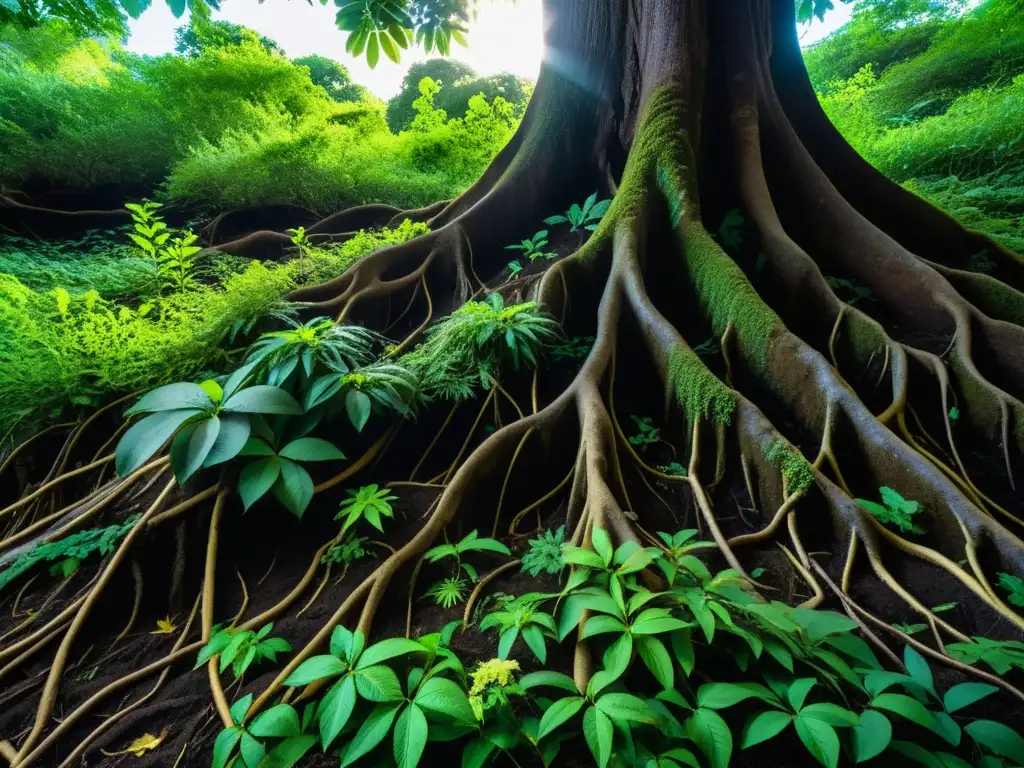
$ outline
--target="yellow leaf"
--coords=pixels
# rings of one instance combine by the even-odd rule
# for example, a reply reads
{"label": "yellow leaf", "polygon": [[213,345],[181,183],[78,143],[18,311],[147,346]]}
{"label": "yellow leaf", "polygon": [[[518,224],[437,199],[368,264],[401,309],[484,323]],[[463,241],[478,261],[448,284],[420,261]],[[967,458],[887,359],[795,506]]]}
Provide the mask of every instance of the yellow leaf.
{"label": "yellow leaf", "polygon": [[166,634],[172,633],[176,630],[176,626],[173,622],[172,618],[169,615],[166,619],[158,620],[157,623],[157,629],[149,634],[153,635]]}
{"label": "yellow leaf", "polygon": [[128,754],[132,754],[137,757],[141,757],[148,751],[154,750],[158,748],[167,736],[166,728],[158,737],[148,733],[135,739],[125,750],[118,752],[108,752],[101,750],[106,756],[115,756]]}

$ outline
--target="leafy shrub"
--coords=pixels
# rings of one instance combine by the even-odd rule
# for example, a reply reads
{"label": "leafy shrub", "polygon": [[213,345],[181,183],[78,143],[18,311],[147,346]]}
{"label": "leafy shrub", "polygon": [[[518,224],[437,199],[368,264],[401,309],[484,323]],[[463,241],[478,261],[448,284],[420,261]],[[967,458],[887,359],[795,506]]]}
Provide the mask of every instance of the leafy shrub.
{"label": "leafy shrub", "polygon": [[521,571],[537,576],[541,573],[558,574],[563,570],[566,564],[562,551],[565,542],[565,526],[560,526],[556,531],[546,530],[538,537],[528,541],[528,551],[521,557]]}
{"label": "leafy shrub", "polygon": [[219,671],[222,673],[230,666],[236,679],[242,676],[251,665],[266,659],[274,664],[277,653],[286,653],[292,650],[290,644],[282,638],[268,637],[273,628],[273,623],[267,623],[259,631],[214,627],[210,641],[200,649],[195,666],[197,668],[219,654]]}
{"label": "leafy shrub", "polygon": [[383,532],[381,516],[393,518],[393,510],[390,502],[398,500],[397,496],[391,495],[389,489],[380,487],[376,484],[371,484],[355,490],[347,490],[348,497],[340,503],[340,510],[335,519],[346,518],[342,528],[343,532],[347,530],[361,519],[365,519],[379,531]]}

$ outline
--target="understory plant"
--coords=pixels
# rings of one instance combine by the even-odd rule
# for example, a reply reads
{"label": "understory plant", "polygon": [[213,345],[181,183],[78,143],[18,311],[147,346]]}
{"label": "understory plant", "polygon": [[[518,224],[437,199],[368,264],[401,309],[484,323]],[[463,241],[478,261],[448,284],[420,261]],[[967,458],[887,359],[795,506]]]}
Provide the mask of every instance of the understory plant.
{"label": "understory plant", "polygon": [[920,534],[924,531],[914,522],[914,517],[922,512],[922,506],[919,502],[906,499],[898,492],[886,486],[878,488],[882,503],[861,499],[855,500],[881,523],[893,525],[903,532]]}
{"label": "understory plant", "polygon": [[541,258],[553,259],[558,255],[551,252],[544,252],[543,250],[548,244],[548,230],[540,230],[531,238],[525,239],[518,244],[506,246],[506,250],[514,250],[518,251],[531,262]]}
{"label": "understory plant", "polygon": [[550,226],[566,223],[570,224],[570,232],[576,232],[581,228],[588,231],[595,231],[599,223],[611,205],[611,199],[597,200],[598,193],[595,192],[585,200],[583,205],[574,204],[564,213],[545,218],[544,223]]}
{"label": "understory plant", "polygon": [[381,517],[393,518],[393,509],[390,502],[399,500],[397,496],[391,494],[389,488],[381,488],[376,484],[370,484],[355,490],[346,490],[347,498],[342,501],[336,519],[344,518],[342,533],[347,531],[360,520],[364,520],[383,533],[383,528]]}
{"label": "understory plant", "polygon": [[[492,538],[479,538],[476,529],[456,543],[447,543],[433,547],[424,553],[424,559],[427,563],[434,564],[447,560],[453,560],[451,573],[448,577],[432,585],[427,594],[435,599],[438,604],[448,608],[463,600],[469,583],[479,581],[479,576],[475,567],[463,559],[466,554],[472,552],[488,552],[510,556],[510,550],[503,544]],[[463,571],[468,576],[468,580],[462,576]]]}
{"label": "understory plant", "polygon": [[208,643],[199,652],[195,666],[196,669],[219,654],[219,670],[222,674],[230,666],[236,680],[242,676],[252,664],[257,664],[265,659],[273,663],[277,662],[276,654],[292,651],[290,644],[282,638],[268,636],[273,628],[273,623],[268,623],[257,631],[243,630],[215,625]]}
{"label": "understory plant", "polygon": [[536,577],[541,573],[560,574],[567,564],[564,558],[563,549],[566,544],[565,533],[565,525],[553,530],[547,529],[539,536],[528,541],[528,551],[524,553],[521,559],[521,571]]}

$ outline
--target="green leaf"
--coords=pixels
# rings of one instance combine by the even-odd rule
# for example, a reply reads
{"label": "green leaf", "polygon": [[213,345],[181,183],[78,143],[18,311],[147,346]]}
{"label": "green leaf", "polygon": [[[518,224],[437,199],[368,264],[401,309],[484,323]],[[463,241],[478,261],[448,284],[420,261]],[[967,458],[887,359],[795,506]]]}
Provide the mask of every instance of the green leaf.
{"label": "green leaf", "polygon": [[695,743],[700,750],[708,759],[712,768],[728,768],[732,751],[732,736],[727,724],[715,711],[707,709],[697,709],[687,720],[684,725],[688,738]]}
{"label": "green leaf", "polygon": [[972,704],[998,691],[997,687],[986,683],[974,682],[965,682],[957,685],[946,691],[943,700],[945,710],[951,714]]}
{"label": "green leaf", "polygon": [[620,693],[611,693],[601,696],[596,702],[596,707],[612,720],[654,725],[656,722],[656,717],[650,707],[641,699],[630,694]]}
{"label": "green leaf", "polygon": [[131,416],[141,413],[146,413],[176,410],[213,410],[214,404],[207,392],[199,385],[191,383],[176,383],[159,387],[143,396],[137,403],[125,412],[125,416]]}
{"label": "green leaf", "polygon": [[606,768],[611,756],[613,740],[613,727],[610,718],[601,711],[595,707],[591,706],[585,712],[583,718],[583,732],[587,743],[596,761],[599,768]]}
{"label": "green leaf", "polygon": [[356,671],[356,685],[357,691],[364,699],[375,702],[387,702],[402,701],[404,697],[398,677],[392,669],[384,665],[377,665]]}
{"label": "green leaf", "polygon": [[613,550],[610,538],[605,530],[598,528],[594,528],[591,533],[591,539],[594,550],[602,559],[604,566],[609,566],[613,558]]}
{"label": "green leaf", "polygon": [[233,721],[236,725],[240,725],[249,709],[253,699],[253,694],[250,693],[242,697],[231,706],[229,710]]}
{"label": "green leaf", "polygon": [[901,741],[897,740],[890,743],[890,750],[899,753],[928,768],[943,768],[942,764],[937,757],[933,755],[930,751],[913,742]]}
{"label": "green leaf", "polygon": [[601,614],[590,617],[584,625],[579,638],[584,639],[601,634],[610,633],[621,633],[627,631],[625,624],[613,616]]}
{"label": "green leaf", "polygon": [[171,450],[171,463],[178,483],[183,486],[187,481],[204,463],[218,436],[220,429],[220,420],[215,415],[181,431],[172,443]]}
{"label": "green leaf", "polygon": [[280,475],[272,488],[275,498],[290,511],[301,519],[313,496],[314,488],[312,479],[307,471],[299,465],[287,459],[278,459],[280,466]]}
{"label": "green leaf", "polygon": [[300,725],[298,716],[295,710],[288,704],[279,704],[258,715],[251,723],[248,728],[249,732],[257,738],[287,738],[298,735],[300,731]]}
{"label": "green leaf", "polygon": [[815,703],[803,708],[799,713],[801,717],[817,719],[836,727],[852,727],[858,725],[859,719],[857,714],[832,703]]}
{"label": "green leaf", "polygon": [[187,420],[203,414],[199,409],[161,411],[145,417],[128,429],[119,442],[115,451],[115,467],[119,476],[124,477],[140,467],[158,451]]}
{"label": "green leaf", "polygon": [[832,726],[820,720],[812,718],[804,718],[801,714],[796,717],[794,722],[798,736],[815,759],[828,768],[836,768],[838,761],[840,746],[838,736]]}
{"label": "green leaf", "polygon": [[713,709],[722,709],[730,707],[753,696],[769,702],[777,702],[777,698],[766,688],[758,684],[710,683],[700,686],[697,696],[698,707]]}
{"label": "green leaf", "polygon": [[311,437],[303,437],[291,442],[278,453],[282,457],[297,461],[311,462],[341,460],[347,457],[331,443],[325,440]]}
{"label": "green leaf", "polygon": [[422,709],[452,718],[459,722],[471,725],[476,725],[476,718],[465,693],[454,681],[441,677],[433,677],[426,681],[417,693],[414,700]]}
{"label": "green leaf", "polygon": [[386,737],[389,732],[401,705],[396,704],[378,704],[367,717],[342,754],[341,768],[345,768],[377,747]]}
{"label": "green leaf", "polygon": [[374,69],[379,59],[379,37],[378,32],[374,31],[369,34],[366,48],[367,62],[371,69]]}
{"label": "green leaf", "polygon": [[1015,731],[1007,726],[1000,723],[988,720],[977,720],[966,725],[964,729],[975,741],[995,754],[1009,759],[1019,764],[1024,764],[1024,739]]}
{"label": "green leaf", "polygon": [[912,721],[934,732],[939,733],[932,713],[915,699],[901,694],[884,693],[874,698],[871,702],[870,706],[892,712]]}
{"label": "green leaf", "polygon": [[749,718],[744,728],[741,740],[741,748],[745,749],[773,738],[784,730],[793,718],[789,713],[773,710],[769,710],[755,715]]}
{"label": "green leaf", "polygon": [[546,646],[544,636],[540,626],[537,624],[531,623],[524,626],[521,631],[522,637],[535,656],[542,665],[546,663]]}
{"label": "green leaf", "polygon": [[462,757],[461,768],[482,768],[486,763],[494,751],[498,748],[495,744],[485,737],[478,737],[469,743],[463,750]]}
{"label": "green leaf", "polygon": [[584,698],[580,696],[571,696],[556,701],[545,711],[540,721],[537,737],[540,740],[573,717],[582,707],[585,702]]}
{"label": "green leaf", "polygon": [[637,651],[644,663],[663,689],[671,689],[674,684],[674,669],[671,658],[663,643],[658,638],[641,636],[634,639]]}
{"label": "green leaf", "polygon": [[243,502],[246,511],[274,485],[281,473],[281,463],[278,458],[274,457],[254,462],[246,466],[239,475],[238,490]]}
{"label": "green leaf", "polygon": [[315,681],[340,675],[346,670],[346,665],[339,659],[331,655],[319,655],[306,660],[287,677],[284,684],[292,687],[304,686]]}
{"label": "green leaf", "polygon": [[366,649],[359,657],[356,666],[357,670],[372,666],[389,659],[413,653],[426,653],[427,649],[422,644],[406,638],[389,638],[373,645]]}
{"label": "green leaf", "polygon": [[353,426],[360,433],[368,420],[371,413],[371,400],[366,394],[358,390],[353,389],[346,392],[345,403],[346,411]]}
{"label": "green leaf", "polygon": [[290,768],[303,758],[312,746],[316,744],[317,738],[312,735],[297,735],[287,739],[276,746],[259,765],[259,768]]}
{"label": "green leaf", "polygon": [[356,693],[354,676],[348,675],[336,684],[337,692],[332,698],[319,717],[319,727],[322,746],[325,752],[347,723],[356,704]]}
{"label": "green leaf", "polygon": [[238,413],[249,413],[291,415],[300,415],[304,413],[301,405],[287,392],[277,387],[266,385],[255,385],[239,391],[226,400],[221,410]]}
{"label": "green leaf", "polygon": [[926,690],[934,694],[935,693],[933,677],[932,673],[925,659],[911,645],[906,645],[904,649],[904,663],[910,676],[922,687]]}
{"label": "green leaf", "polygon": [[396,724],[394,734],[394,756],[399,768],[416,768],[426,744],[428,733],[428,726],[425,716],[419,706],[415,703],[411,703],[402,713]]}
{"label": "green leaf", "polygon": [[867,709],[861,713],[859,723],[850,731],[851,735],[850,746],[854,762],[859,763],[869,760],[881,754],[888,746],[892,738],[892,724],[886,716],[875,710]]}
{"label": "green leaf", "polygon": [[248,733],[243,731],[241,741],[240,750],[242,758],[245,764],[257,766],[261,764],[266,754],[265,746]]}
{"label": "green leaf", "polygon": [[607,649],[603,657],[603,663],[606,670],[616,679],[624,674],[632,657],[633,645],[632,637],[628,634],[623,634]]}
{"label": "green leaf", "polygon": [[239,726],[223,729],[217,736],[213,749],[212,768],[225,768],[226,765],[241,737],[243,732]]}
{"label": "green leaf", "polygon": [[512,646],[519,635],[519,629],[514,626],[502,632],[499,638],[498,649],[498,659],[505,660],[507,658]]}
{"label": "green leaf", "polygon": [[225,413],[217,417],[220,422],[220,428],[216,439],[203,463],[203,467],[211,467],[228,461],[236,457],[246,443],[250,435],[251,427],[248,417],[244,415]]}
{"label": "green leaf", "polygon": [[544,686],[560,688],[573,693],[577,692],[576,684],[572,678],[562,673],[546,670],[542,670],[524,675],[519,681],[519,687],[522,691],[526,691],[532,688]]}

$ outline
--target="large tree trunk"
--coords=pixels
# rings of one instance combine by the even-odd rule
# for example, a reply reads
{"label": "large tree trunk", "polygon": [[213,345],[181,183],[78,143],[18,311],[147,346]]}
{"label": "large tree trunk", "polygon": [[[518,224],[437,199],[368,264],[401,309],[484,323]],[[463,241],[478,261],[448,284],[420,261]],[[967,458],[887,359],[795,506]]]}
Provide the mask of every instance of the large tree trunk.
{"label": "large tree trunk", "polygon": [[[552,265],[538,281],[513,284],[512,292],[530,290],[546,309],[597,341],[571,385],[545,401],[532,392],[534,411],[496,431],[458,466],[420,531],[360,584],[254,704],[253,713],[270,700],[289,673],[362,604],[358,625],[365,633],[398,570],[414,561],[457,516],[488,508],[530,435],[542,438],[534,458],[563,467],[565,435],[579,436],[567,478],[567,521],[575,542],[587,544],[595,526],[623,541],[644,537],[644,509],[655,500],[633,481],[650,477],[688,484],[700,519],[732,567],[744,573],[743,549],[781,537],[816,606],[833,594],[854,617],[915,643],[874,616],[886,594],[929,626],[940,659],[944,641],[987,632],[1020,632],[1024,621],[992,587],[997,571],[1024,572],[1016,482],[1024,452],[1024,271],[1017,257],[892,184],[855,155],[824,117],[806,76],[796,38],[793,0],[548,0],[547,56],[534,96],[518,132],[476,184],[457,200],[412,214],[431,222],[431,234],[378,252],[328,283],[298,291],[291,298],[382,328],[393,304],[427,314],[411,323],[405,349],[432,318],[464,302],[508,260],[503,246],[535,231],[542,219],[599,188],[616,198],[600,227],[577,253]],[[666,423],[682,424],[690,445],[688,478],[671,478],[647,466],[626,441],[616,413],[616,362],[643,360],[661,377]],[[881,525],[854,498],[876,498],[883,485],[925,505],[926,534],[911,537]],[[715,487],[732,472],[765,523],[758,532],[727,538],[715,513]],[[941,588],[967,599],[957,626],[936,614],[902,581],[908,557]],[[709,234],[734,207],[743,213],[743,244],[726,250]],[[719,376],[694,351],[704,327],[721,339],[723,363]],[[857,281],[876,301],[844,304],[825,276]],[[593,670],[585,641],[576,648],[576,677],[582,691]],[[50,715],[45,699],[20,756],[30,755]],[[970,271],[971,256],[985,249],[997,265],[991,275]],[[342,214],[309,230],[330,235],[357,214]],[[640,385],[620,374],[619,389]],[[947,415],[954,406],[960,413],[955,429]]]}

